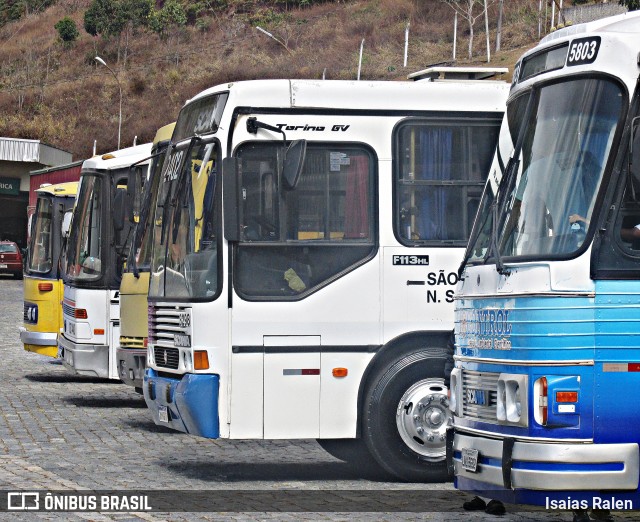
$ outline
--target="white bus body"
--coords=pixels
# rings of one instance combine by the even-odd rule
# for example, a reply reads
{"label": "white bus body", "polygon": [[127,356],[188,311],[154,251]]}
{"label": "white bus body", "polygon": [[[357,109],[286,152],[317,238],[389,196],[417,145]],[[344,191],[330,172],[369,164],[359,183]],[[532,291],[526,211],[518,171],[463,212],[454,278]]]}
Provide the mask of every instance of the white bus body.
{"label": "white bus body", "polygon": [[[131,165],[140,162],[139,175],[145,176],[148,163],[147,159],[151,152],[151,144],[144,144],[86,160],[83,164],[79,192],[72,220],[67,256],[63,304],[63,328],[58,338],[58,356],[68,370],[79,374],[119,380],[115,351],[119,340],[119,281],[131,225],[116,201],[125,191]],[[116,223],[119,219],[124,227],[118,231]],[[123,214],[117,219],[116,214]]]}
{"label": "white bus body", "polygon": [[[496,81],[374,82],[270,80],[233,83],[211,88],[189,101],[179,116],[163,176],[166,194],[157,213],[149,301],[149,344],[144,393],[156,423],[206,437],[275,439],[315,438],[333,454],[346,459],[369,452],[389,471],[407,480],[442,480],[447,477],[443,436],[448,423],[446,370],[453,320],[452,295],[470,227],[494,149],[508,86]],[[285,141],[306,140],[304,165],[299,179],[287,179],[282,167]],[[171,200],[178,211],[166,210]]]}

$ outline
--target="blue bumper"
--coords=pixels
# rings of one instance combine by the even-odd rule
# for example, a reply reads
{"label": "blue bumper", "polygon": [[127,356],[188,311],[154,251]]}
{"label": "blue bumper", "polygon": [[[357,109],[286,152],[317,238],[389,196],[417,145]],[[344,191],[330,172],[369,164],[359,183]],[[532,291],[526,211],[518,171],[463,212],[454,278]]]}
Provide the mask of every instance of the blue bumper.
{"label": "blue bumper", "polygon": [[219,428],[218,402],[219,390],[219,375],[188,374],[176,379],[159,376],[155,370],[147,369],[144,376],[143,389],[144,396],[147,406],[151,410],[154,420],[157,425],[169,427],[179,431],[207,438],[218,438],[220,433]]}

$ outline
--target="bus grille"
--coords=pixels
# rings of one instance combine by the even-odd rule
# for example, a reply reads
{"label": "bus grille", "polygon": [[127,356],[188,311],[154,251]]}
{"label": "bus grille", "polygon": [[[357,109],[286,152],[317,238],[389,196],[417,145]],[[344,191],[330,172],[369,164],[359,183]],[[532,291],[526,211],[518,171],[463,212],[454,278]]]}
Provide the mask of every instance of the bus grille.
{"label": "bus grille", "polygon": [[156,366],[170,369],[177,370],[179,366],[179,350],[175,348],[165,348],[156,346],[154,349],[154,354]]}
{"label": "bus grille", "polygon": [[63,314],[70,317],[74,317],[75,315],[75,308],[69,305],[63,301],[62,306],[63,310]]}
{"label": "bus grille", "polygon": [[[463,370],[462,375],[462,387],[463,417],[492,422],[497,422],[496,412],[497,398],[497,385],[500,373],[481,372],[469,370]],[[477,403],[479,394],[476,391],[482,391],[482,395],[484,399],[484,404],[479,404],[470,402],[471,397],[475,397]]]}
{"label": "bus grille", "polygon": [[180,306],[148,305],[148,343],[156,346],[167,347],[175,347],[175,335],[189,333],[185,330],[190,329],[190,325],[181,325],[180,318],[186,314],[190,316],[189,311],[186,307]]}

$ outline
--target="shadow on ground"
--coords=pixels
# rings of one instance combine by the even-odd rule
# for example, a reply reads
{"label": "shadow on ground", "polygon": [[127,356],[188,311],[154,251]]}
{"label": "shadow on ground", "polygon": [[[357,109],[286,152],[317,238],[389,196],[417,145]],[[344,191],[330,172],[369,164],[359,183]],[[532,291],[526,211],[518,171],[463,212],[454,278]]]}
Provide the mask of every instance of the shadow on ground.
{"label": "shadow on ground", "polygon": [[102,398],[80,397],[68,397],[63,399],[66,403],[83,408],[125,408],[146,409],[146,404],[143,399],[133,398]]}
{"label": "shadow on ground", "polygon": [[168,434],[183,435],[182,433],[167,427],[156,425],[151,418],[151,414],[145,415],[144,411],[139,418],[129,418],[124,421],[125,424],[132,429],[145,431],[152,433],[159,433]]}
{"label": "shadow on ground", "polygon": [[23,377],[32,382],[53,383],[59,383],[63,384],[68,383],[105,384],[113,384],[122,385],[123,383],[119,381],[95,377],[90,377],[60,372],[62,373],[48,374],[28,374]]}
{"label": "shadow on ground", "polygon": [[160,464],[174,474],[184,476],[189,479],[195,479],[216,482],[233,482],[256,481],[276,482],[285,481],[314,481],[357,480],[362,479],[377,482],[386,482],[395,480],[381,471],[375,472],[365,469],[359,469],[357,465],[339,461],[327,455],[330,462],[311,463],[303,462],[290,463],[272,462],[244,462],[240,461],[228,463],[211,461],[204,463],[202,457],[197,461],[181,462],[179,458],[171,462],[164,462]]}

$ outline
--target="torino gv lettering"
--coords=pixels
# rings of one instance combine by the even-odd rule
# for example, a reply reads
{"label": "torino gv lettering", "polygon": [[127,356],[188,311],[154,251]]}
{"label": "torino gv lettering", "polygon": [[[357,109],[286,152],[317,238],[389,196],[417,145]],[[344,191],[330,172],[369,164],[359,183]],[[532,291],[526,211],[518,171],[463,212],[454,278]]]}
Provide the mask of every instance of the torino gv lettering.
{"label": "torino gv lettering", "polygon": [[458,335],[466,339],[466,344],[468,348],[474,348],[504,350],[511,350],[511,342],[510,338],[512,331],[512,324],[510,320],[510,311],[501,309],[497,310],[490,310],[466,310],[459,312],[458,321]]}

